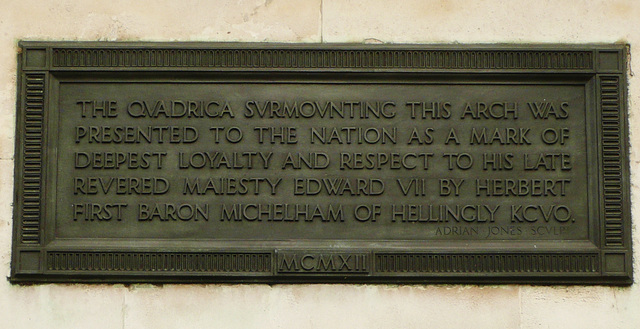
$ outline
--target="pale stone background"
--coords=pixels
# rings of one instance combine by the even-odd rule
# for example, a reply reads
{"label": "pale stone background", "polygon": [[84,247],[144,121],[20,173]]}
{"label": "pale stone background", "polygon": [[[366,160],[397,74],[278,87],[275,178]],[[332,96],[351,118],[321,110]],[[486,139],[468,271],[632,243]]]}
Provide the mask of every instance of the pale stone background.
{"label": "pale stone background", "polygon": [[[120,1],[68,1],[0,0],[0,276],[9,276],[12,212],[17,40],[217,41],[294,42],[481,43],[549,42],[553,43],[630,42],[632,58],[630,70],[640,68],[640,1],[498,0],[482,1],[420,0],[318,0]],[[0,328],[368,328],[640,328],[640,284],[629,287],[591,287],[571,286],[539,287],[522,285],[489,286],[293,285],[131,285],[60,285],[16,286],[3,279],[0,283]],[[640,278],[640,233],[637,229],[640,209],[640,149],[640,135],[635,129],[640,126],[640,79],[630,75],[629,89],[631,140],[631,162],[636,278]]]}

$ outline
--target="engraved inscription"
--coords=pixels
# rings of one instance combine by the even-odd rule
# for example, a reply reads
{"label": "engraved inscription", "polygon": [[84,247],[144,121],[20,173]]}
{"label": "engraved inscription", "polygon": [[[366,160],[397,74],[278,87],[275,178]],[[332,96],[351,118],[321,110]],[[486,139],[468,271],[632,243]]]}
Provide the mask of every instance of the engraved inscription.
{"label": "engraved inscription", "polygon": [[[492,84],[490,94],[482,82],[452,85],[435,83],[390,85],[378,80],[365,85],[318,83],[299,84],[247,82],[241,93],[234,84],[211,82],[173,84],[160,82],[113,83],[98,80],[91,84],[60,82],[61,132],[58,136],[61,147],[57,190],[60,197],[57,224],[59,237],[71,238],[89,235],[96,238],[124,237],[145,239],[171,236],[178,231],[199,239],[294,239],[300,236],[310,239],[348,239],[357,231],[361,240],[528,240],[587,239],[589,232],[587,183],[586,154],[583,150],[586,130],[585,88],[579,84]],[[103,225],[97,231],[79,225]]]}

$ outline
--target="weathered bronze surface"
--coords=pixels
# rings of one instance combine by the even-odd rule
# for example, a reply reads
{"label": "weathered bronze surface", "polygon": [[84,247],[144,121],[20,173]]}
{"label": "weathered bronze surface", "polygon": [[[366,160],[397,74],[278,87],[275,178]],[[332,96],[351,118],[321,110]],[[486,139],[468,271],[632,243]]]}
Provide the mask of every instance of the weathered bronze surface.
{"label": "weathered bronze surface", "polygon": [[625,46],[615,45],[422,46],[306,45],[259,44],[22,42],[19,57],[12,282],[354,282],[411,283],[447,282],[628,284],[632,281],[626,110]]}

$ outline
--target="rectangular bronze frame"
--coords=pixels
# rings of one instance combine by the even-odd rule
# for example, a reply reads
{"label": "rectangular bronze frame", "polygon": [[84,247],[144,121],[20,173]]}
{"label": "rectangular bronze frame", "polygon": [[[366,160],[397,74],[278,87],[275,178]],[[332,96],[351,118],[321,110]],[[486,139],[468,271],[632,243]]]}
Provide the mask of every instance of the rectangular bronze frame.
{"label": "rectangular bronze frame", "polygon": [[[307,44],[171,43],[120,42],[45,42],[28,41],[20,43],[17,79],[18,83],[15,164],[15,186],[11,281],[15,283],[53,282],[138,282],[171,283],[232,282],[255,283],[516,283],[539,284],[605,284],[624,285],[632,283],[632,268],[626,78],[627,48],[623,45],[365,45]],[[46,194],[52,183],[46,169],[52,152],[46,137],[48,129],[55,129],[47,119],[52,93],[51,82],[56,75],[105,72],[125,76],[147,73],[179,72],[186,74],[233,72],[246,74],[272,72],[299,74],[320,72],[332,75],[348,73],[367,74],[429,74],[451,77],[463,74],[507,76],[516,74],[562,77],[585,77],[594,87],[587,110],[595,111],[598,141],[597,168],[599,215],[598,226],[592,234],[593,248],[566,249],[561,241],[554,250],[512,250],[508,244],[496,250],[450,248],[434,249],[384,248],[328,250],[318,246],[310,248],[265,248],[237,245],[207,250],[195,250],[173,247],[151,250],[123,244],[114,247],[94,246],[88,242],[80,248],[50,247],[48,237]],[[316,253],[359,256],[364,267],[358,274],[299,273],[278,270],[275,263],[282,257],[298,257]]]}

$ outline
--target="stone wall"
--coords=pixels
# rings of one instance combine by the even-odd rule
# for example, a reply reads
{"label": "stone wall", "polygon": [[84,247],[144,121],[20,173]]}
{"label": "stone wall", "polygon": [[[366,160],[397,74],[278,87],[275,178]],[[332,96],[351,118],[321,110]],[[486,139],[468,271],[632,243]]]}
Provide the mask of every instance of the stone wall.
{"label": "stone wall", "polygon": [[[0,7],[0,151],[0,276],[9,276],[11,247],[17,44],[18,40],[215,41],[361,43],[630,43],[629,88],[632,200],[632,213],[640,212],[640,151],[639,116],[635,113],[640,105],[640,81],[633,73],[633,68],[640,68],[640,56],[634,55],[640,40],[640,1],[555,0],[551,1],[458,0],[350,1],[346,0],[148,1],[67,1],[2,0]],[[402,328],[640,328],[640,289],[637,284],[629,287],[504,285],[498,286],[451,285],[176,285],[77,285],[57,284],[21,286],[0,279],[0,328]],[[635,247],[635,278],[640,277],[640,235],[635,224],[633,236]]]}

